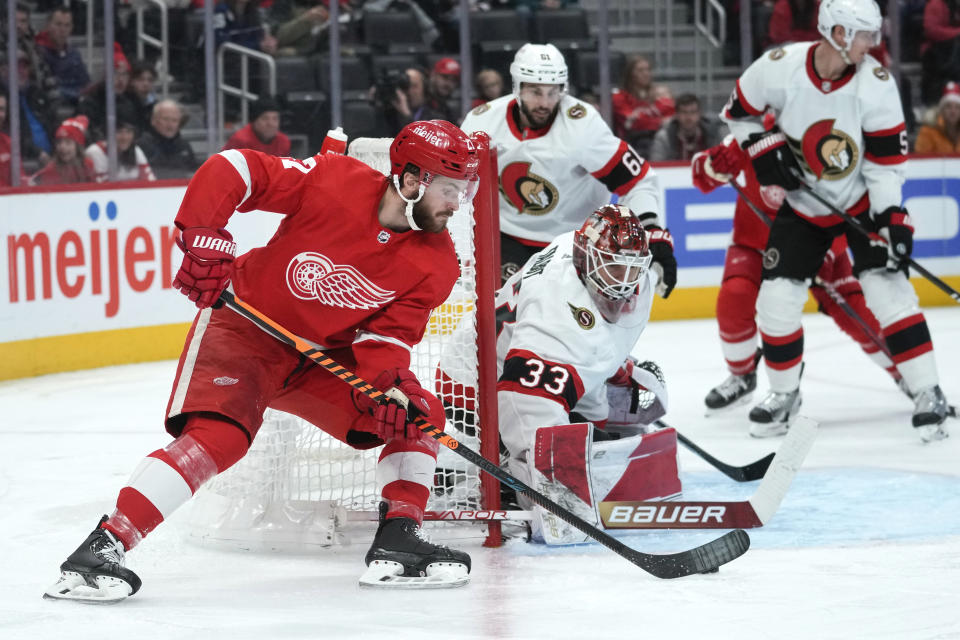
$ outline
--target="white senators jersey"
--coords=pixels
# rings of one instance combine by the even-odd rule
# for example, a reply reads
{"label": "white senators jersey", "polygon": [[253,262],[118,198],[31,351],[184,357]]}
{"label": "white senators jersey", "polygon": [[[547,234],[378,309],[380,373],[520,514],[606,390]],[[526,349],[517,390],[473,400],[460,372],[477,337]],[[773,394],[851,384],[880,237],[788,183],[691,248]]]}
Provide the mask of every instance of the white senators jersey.
{"label": "white senators jersey", "polygon": [[570,423],[569,413],[575,411],[589,421],[601,422],[607,419],[608,401],[605,383],[617,371],[636,344],[648,321],[657,279],[652,269],[641,283],[635,306],[612,325],[604,319],[577,275],[572,256],[573,231],[560,236],[537,254],[498,291],[496,298],[498,377],[497,389],[501,437],[510,451],[519,452],[527,448],[535,428]]}
{"label": "white senators jersey", "polygon": [[540,129],[522,129],[519,123],[519,109],[515,97],[508,95],[474,108],[466,117],[461,127],[467,133],[485,131],[498,153],[500,197],[500,224],[502,232],[517,239],[547,244],[562,232],[579,229],[588,214],[609,201],[611,192],[617,194],[621,203],[631,208],[646,225],[657,224],[661,208],[658,182],[648,163],[624,141],[615,136],[593,107],[567,95],[562,96],[556,117],[551,124]]}
{"label": "white senators jersey", "polygon": [[[766,53],[749,67],[739,79],[729,101],[720,114],[742,147],[751,134],[764,131],[761,122],[765,110],[772,109],[804,174],[804,181],[826,199],[853,215],[901,205],[907,142],[903,112],[897,87],[889,72],[869,54],[857,68],[852,67],[839,79],[827,81],[818,76],[813,64],[815,48],[828,43],[793,43]],[[787,193],[787,201],[796,211],[822,225],[834,224],[840,220],[805,193],[798,190]]]}

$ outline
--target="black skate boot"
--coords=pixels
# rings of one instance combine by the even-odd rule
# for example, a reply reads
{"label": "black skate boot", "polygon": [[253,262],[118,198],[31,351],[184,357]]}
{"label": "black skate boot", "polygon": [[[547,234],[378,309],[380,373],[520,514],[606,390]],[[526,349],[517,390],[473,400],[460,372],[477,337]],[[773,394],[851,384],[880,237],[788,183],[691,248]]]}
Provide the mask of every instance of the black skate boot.
{"label": "black skate boot", "polygon": [[912,417],[912,423],[919,433],[923,442],[945,439],[949,434],[943,424],[949,413],[949,406],[943,393],[938,384],[918,391],[913,397],[915,404],[915,410]]}
{"label": "black skate boot", "polygon": [[750,411],[749,418],[751,422],[750,435],[759,438],[778,436],[786,433],[790,424],[795,418],[802,404],[802,398],[799,388],[789,392],[780,392],[770,391],[766,397]]}
{"label": "black skate boot", "polygon": [[368,568],[360,580],[360,586],[387,588],[441,588],[462,586],[468,582],[471,562],[468,554],[429,542],[424,536],[417,522],[411,518],[402,517],[386,519],[387,503],[381,502],[380,507],[380,522],[373,542],[365,557]]}
{"label": "black skate boot", "polygon": [[[757,376],[755,368],[754,371],[741,375],[732,374],[723,382],[712,389],[705,398],[705,404],[711,412],[743,404],[749,401],[756,388]],[[762,352],[759,348],[754,357],[754,366],[758,364],[762,356]]]}
{"label": "black skate boot", "polygon": [[98,604],[113,604],[136,593],[141,585],[141,580],[135,573],[124,567],[125,550],[123,545],[112,533],[100,527],[108,518],[104,515],[94,530],[61,566],[61,578],[43,594],[45,598],[66,599]]}

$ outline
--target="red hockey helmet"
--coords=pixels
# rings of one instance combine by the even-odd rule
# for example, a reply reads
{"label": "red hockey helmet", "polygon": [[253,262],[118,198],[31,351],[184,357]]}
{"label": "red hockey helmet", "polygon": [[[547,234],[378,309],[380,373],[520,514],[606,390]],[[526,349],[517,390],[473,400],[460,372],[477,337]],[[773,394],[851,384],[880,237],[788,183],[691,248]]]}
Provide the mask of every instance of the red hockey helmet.
{"label": "red hockey helmet", "polygon": [[450,122],[440,120],[416,121],[406,125],[394,139],[390,147],[391,175],[399,175],[409,163],[421,169],[421,182],[424,178],[424,174],[441,175],[460,180],[475,180],[479,166],[479,158],[475,144],[460,128]]}
{"label": "red hockey helmet", "polygon": [[573,260],[578,275],[607,321],[615,322],[621,313],[631,307],[640,284],[652,261],[647,235],[636,215],[628,207],[621,205],[605,205],[592,213],[574,235]]}

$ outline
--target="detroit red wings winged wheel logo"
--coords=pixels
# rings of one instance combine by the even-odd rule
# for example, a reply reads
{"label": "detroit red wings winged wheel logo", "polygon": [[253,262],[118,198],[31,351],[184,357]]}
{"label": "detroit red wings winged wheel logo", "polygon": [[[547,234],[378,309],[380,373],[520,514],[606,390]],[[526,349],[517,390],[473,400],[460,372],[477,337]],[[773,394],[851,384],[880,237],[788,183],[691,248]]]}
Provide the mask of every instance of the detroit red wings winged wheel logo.
{"label": "detroit red wings winged wheel logo", "polygon": [[304,300],[317,300],[326,305],[350,309],[372,309],[380,307],[392,301],[396,292],[380,288],[351,265],[338,265],[324,255],[314,252],[302,252],[293,258],[289,264],[286,273],[287,286],[293,295]]}

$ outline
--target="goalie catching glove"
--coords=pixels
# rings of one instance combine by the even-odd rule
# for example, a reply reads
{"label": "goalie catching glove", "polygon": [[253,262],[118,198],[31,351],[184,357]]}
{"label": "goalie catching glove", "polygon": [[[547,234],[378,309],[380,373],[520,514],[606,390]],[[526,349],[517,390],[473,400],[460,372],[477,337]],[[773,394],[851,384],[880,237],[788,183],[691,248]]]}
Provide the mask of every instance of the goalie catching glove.
{"label": "goalie catching glove", "polygon": [[[415,440],[421,437],[421,430],[413,423],[418,416],[430,416],[429,393],[423,389],[414,374],[410,370],[393,368],[383,371],[373,382],[374,387],[383,391],[383,396],[378,402],[358,391],[354,391],[355,403],[360,410],[373,416],[373,425],[369,431],[376,434],[385,443],[397,438]],[[442,416],[439,423],[433,423],[436,427],[443,428]]]}
{"label": "goalie catching glove", "polygon": [[611,431],[620,431],[625,429],[629,431],[644,432],[652,430],[651,425],[666,414],[668,403],[668,397],[663,374],[658,365],[651,361],[638,362],[629,356],[622,366],[606,382],[608,405],[608,416],[605,428]]}
{"label": "goalie catching glove", "polygon": [[223,228],[189,227],[182,231],[176,242],[180,249],[184,251],[183,261],[172,286],[180,291],[196,304],[197,308],[204,309],[212,306],[219,307],[218,299],[229,283],[233,272],[233,263],[236,252],[236,244],[233,240],[232,235]]}
{"label": "goalie catching glove", "polygon": [[887,270],[893,272],[903,268],[903,261],[909,258],[912,254],[913,236],[914,230],[910,216],[904,208],[892,206],[880,213],[873,214],[873,220],[879,229],[878,233],[883,239],[874,238],[871,243],[875,246],[884,245],[888,253]]}

